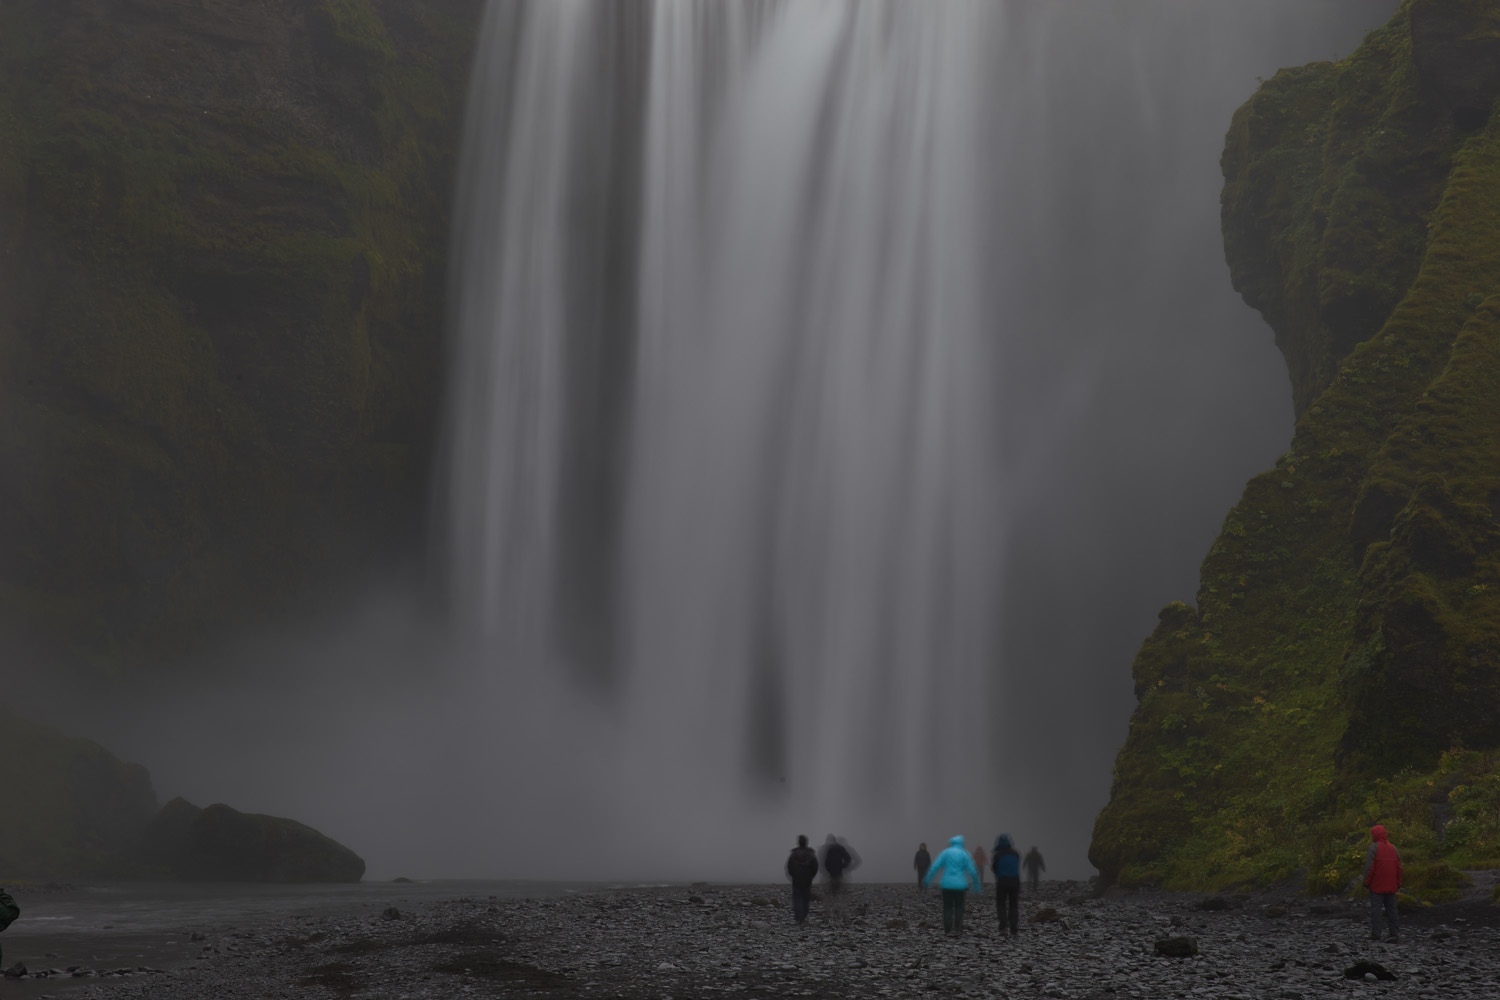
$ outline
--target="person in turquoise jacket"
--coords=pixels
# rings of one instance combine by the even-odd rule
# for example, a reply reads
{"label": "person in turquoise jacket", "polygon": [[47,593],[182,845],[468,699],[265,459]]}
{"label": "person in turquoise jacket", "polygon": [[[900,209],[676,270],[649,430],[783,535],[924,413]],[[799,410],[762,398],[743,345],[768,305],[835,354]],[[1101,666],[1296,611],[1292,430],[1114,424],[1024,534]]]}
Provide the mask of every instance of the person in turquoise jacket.
{"label": "person in turquoise jacket", "polygon": [[943,924],[945,933],[961,934],[964,914],[965,890],[980,891],[979,874],[970,855],[965,849],[963,835],[955,835],[950,840],[950,845],[937,856],[924,881],[924,886],[930,883],[935,876],[942,872],[940,884],[943,906]]}
{"label": "person in turquoise jacket", "polygon": [[[5,890],[0,889],[0,930],[5,930],[19,915],[20,911],[13,899]],[[0,953],[0,967],[3,967],[3,953]]]}

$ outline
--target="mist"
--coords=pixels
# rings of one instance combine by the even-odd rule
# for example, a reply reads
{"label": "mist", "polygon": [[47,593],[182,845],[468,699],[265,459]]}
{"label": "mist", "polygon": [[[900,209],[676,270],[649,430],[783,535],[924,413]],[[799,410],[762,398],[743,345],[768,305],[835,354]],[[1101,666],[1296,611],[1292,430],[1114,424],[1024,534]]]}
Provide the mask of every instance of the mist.
{"label": "mist", "polygon": [[[681,35],[724,38],[663,74],[630,52],[667,53],[674,19],[642,2],[562,35],[583,4],[553,23],[529,0],[492,0],[476,73],[455,263],[452,404],[433,494],[430,572],[365,580],[319,620],[228,636],[193,669],[126,710],[80,702],[17,705],[149,767],[159,795],[299,818],[360,852],[373,878],[775,881],[796,834],[846,836],[865,859],[857,879],[904,880],[919,840],[936,850],[955,832],[988,845],[1001,830],[1046,855],[1049,878],[1088,877],[1087,845],[1133,705],[1130,661],[1165,602],[1193,599],[1199,564],[1247,478],[1272,464],[1291,438],[1291,389],[1270,331],[1230,288],[1218,229],[1219,154],[1232,111],[1279,67],[1344,56],[1395,10],[1396,0],[1067,0],[922,3],[954,16],[935,43],[968,56],[910,61],[931,78],[896,77],[876,59],[829,85],[816,68],[770,80],[788,91],[735,101],[764,53],[805,68],[820,30],[830,50],[859,47],[857,29],[820,21],[777,41],[776,20],[808,13],[807,0],[743,4],[729,27],[695,4]],[[805,146],[772,138],[804,94],[822,95],[916,158],[887,157],[856,174],[817,159],[831,141],[809,120]],[[913,8],[864,1],[889,13],[883,36],[894,52],[929,19]],[[717,339],[738,348],[689,370],[704,316],[731,316]],[[880,118],[881,108],[936,107],[920,141]],[[796,217],[779,201],[778,172],[819,192]],[[864,333],[941,327],[954,336],[869,345]],[[753,140],[735,150],[712,124],[739,115]],[[517,319],[503,312],[551,281],[551,296]],[[541,214],[552,196],[567,214],[520,223],[517,204]],[[851,263],[882,247],[871,279]],[[893,287],[906,270],[927,274],[911,288]],[[914,387],[909,370],[948,373]],[[593,266],[568,249],[602,247]]]}

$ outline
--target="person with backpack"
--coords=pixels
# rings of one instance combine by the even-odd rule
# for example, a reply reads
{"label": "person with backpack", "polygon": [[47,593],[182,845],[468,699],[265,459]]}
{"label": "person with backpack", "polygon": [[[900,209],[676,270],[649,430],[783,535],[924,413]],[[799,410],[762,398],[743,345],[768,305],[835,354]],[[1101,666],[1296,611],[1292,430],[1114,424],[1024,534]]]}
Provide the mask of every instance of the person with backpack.
{"label": "person with backpack", "polygon": [[1388,933],[1386,940],[1390,943],[1398,943],[1398,912],[1397,897],[1403,881],[1403,873],[1399,851],[1389,842],[1386,827],[1377,824],[1371,828],[1372,842],[1367,850],[1363,884],[1371,894],[1371,940],[1379,941],[1381,918],[1383,911]]}
{"label": "person with backpack", "polygon": [[807,835],[799,835],[797,846],[792,849],[786,864],[786,873],[791,880],[794,921],[801,925],[809,913],[812,884],[819,870],[819,862],[815,851],[809,847]]}
{"label": "person with backpack", "polygon": [[937,856],[923,883],[928,885],[938,873],[942,872],[941,886],[943,909],[943,924],[945,933],[962,934],[965,897],[965,891],[971,888],[977,894],[980,890],[979,876],[971,857],[965,849],[963,835],[955,835],[950,840],[950,845]]}
{"label": "person with backpack", "polygon": [[[8,927],[20,914],[20,910],[14,900],[4,889],[0,889],[0,932]],[[3,953],[0,953],[0,966],[3,966]]]}
{"label": "person with backpack", "polygon": [[995,876],[996,907],[1000,933],[1015,937],[1019,931],[1019,919],[1020,855],[1013,845],[1009,833],[1002,833],[997,838],[993,849],[992,870]]}

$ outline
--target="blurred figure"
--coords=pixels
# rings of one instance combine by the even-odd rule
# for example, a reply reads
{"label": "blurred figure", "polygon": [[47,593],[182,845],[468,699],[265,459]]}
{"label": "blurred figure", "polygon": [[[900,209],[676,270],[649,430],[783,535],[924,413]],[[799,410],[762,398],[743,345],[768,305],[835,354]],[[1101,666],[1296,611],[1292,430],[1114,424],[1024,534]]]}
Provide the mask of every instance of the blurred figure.
{"label": "blurred figure", "polygon": [[821,850],[821,864],[826,875],[828,894],[825,916],[830,919],[836,913],[842,917],[842,882],[845,874],[856,869],[860,862],[858,854],[843,839],[829,833]]}
{"label": "blurred figure", "polygon": [[1036,892],[1039,887],[1039,873],[1045,870],[1045,863],[1037,848],[1032,846],[1022,862],[1027,870],[1031,891]]}
{"label": "blurred figure", "polygon": [[943,924],[945,933],[962,934],[965,898],[965,891],[970,888],[976,893],[980,891],[979,878],[971,857],[965,849],[963,835],[955,835],[950,840],[950,845],[938,855],[923,884],[928,884],[938,873],[942,872],[941,886],[943,907]]}
{"label": "blurred figure", "polygon": [[923,882],[931,865],[931,858],[926,845],[923,841],[919,846],[914,859],[914,864],[917,874],[917,882],[919,890],[923,889]]}
{"label": "blurred figure", "polygon": [[[20,910],[11,896],[4,890],[0,888],[0,931],[2,931],[12,923],[20,914]],[[3,966],[3,953],[0,953],[0,966]]]}
{"label": "blurred figure", "polygon": [[812,884],[819,870],[819,864],[816,852],[808,846],[808,838],[804,835],[798,835],[797,846],[791,850],[786,866],[786,872],[792,883],[792,893],[794,921],[800,925],[804,922],[809,912]]}
{"label": "blurred figure", "polygon": [[981,842],[974,850],[972,855],[976,870],[978,872],[981,891],[983,886],[983,875],[989,860]]}
{"label": "blurred figure", "polygon": [[1020,855],[1013,846],[1009,833],[1003,833],[998,836],[994,846],[993,869],[995,877],[997,918],[1001,934],[1017,935],[1019,930],[1018,911],[1018,902],[1020,882]]}

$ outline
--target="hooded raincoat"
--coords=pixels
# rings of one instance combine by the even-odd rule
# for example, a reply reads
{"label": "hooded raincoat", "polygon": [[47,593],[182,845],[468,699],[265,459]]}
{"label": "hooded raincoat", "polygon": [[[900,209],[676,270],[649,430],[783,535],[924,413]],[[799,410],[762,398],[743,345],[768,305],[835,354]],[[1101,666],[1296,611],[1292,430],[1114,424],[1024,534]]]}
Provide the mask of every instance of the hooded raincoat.
{"label": "hooded raincoat", "polygon": [[1387,832],[1383,825],[1375,825],[1371,830],[1372,842],[1367,850],[1365,872],[1363,881],[1366,888],[1373,894],[1384,895],[1397,893],[1402,886],[1403,874],[1399,852],[1388,840]]}
{"label": "hooded raincoat", "polygon": [[965,849],[963,835],[955,835],[950,840],[950,845],[937,856],[924,881],[924,885],[929,884],[938,873],[942,872],[940,887],[946,890],[960,890],[971,887],[975,892],[980,891],[979,874],[970,855]]}

